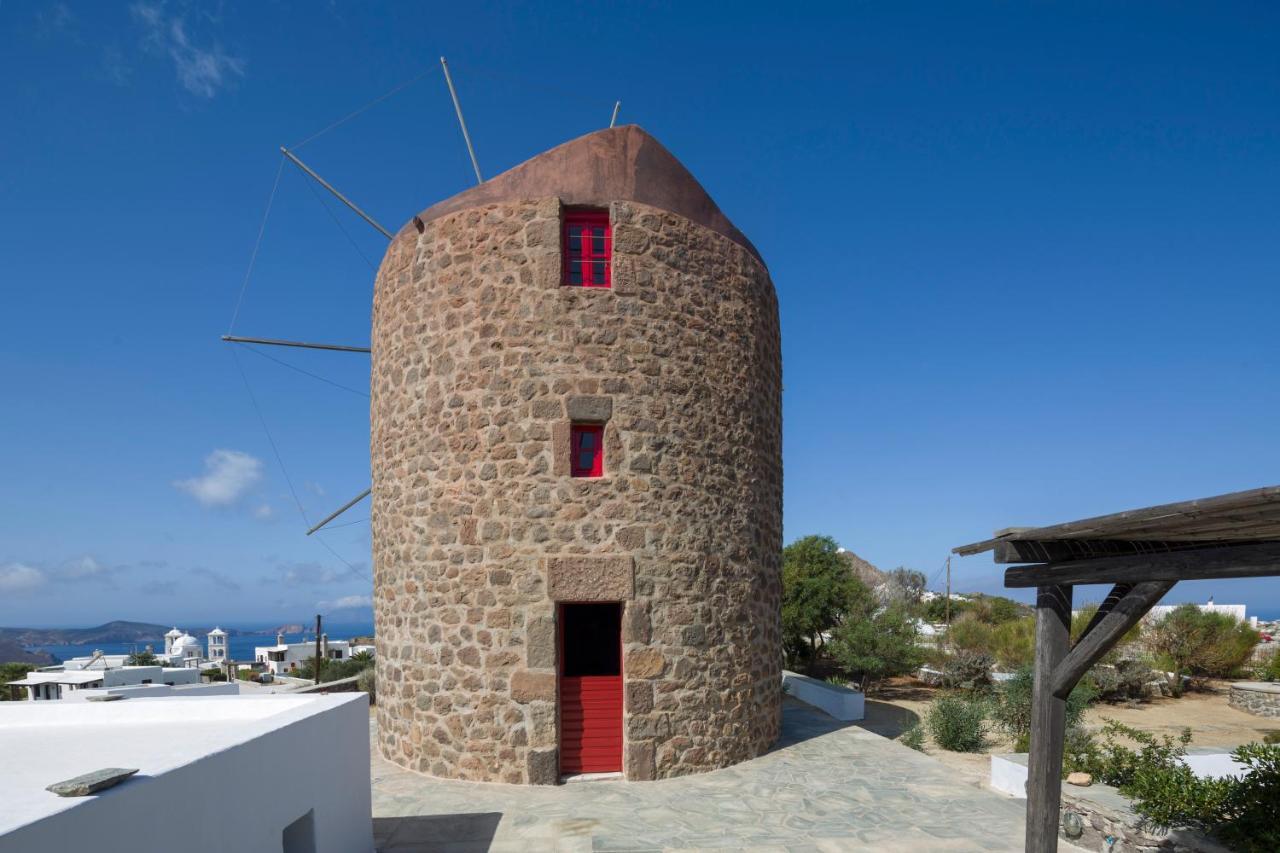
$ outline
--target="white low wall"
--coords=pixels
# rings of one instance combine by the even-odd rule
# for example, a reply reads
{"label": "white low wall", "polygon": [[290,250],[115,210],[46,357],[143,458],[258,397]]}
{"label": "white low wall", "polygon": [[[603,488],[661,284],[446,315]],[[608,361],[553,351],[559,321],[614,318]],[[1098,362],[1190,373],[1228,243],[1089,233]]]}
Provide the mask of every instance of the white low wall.
{"label": "white low wall", "polygon": [[[1027,754],[990,755],[990,784],[992,788],[1018,798],[1026,798],[1025,787],[1028,777]],[[1243,774],[1248,768],[1233,759],[1230,753],[1222,751],[1209,751],[1202,748],[1185,756],[1182,761],[1199,777],[1206,778]]]}
{"label": "white low wall", "polygon": [[[363,692],[313,696],[269,695],[147,698],[100,703],[30,702],[1,703],[0,724],[0,755],[5,755],[5,769],[0,775],[0,853],[77,850],[99,853],[274,853],[297,850],[318,853],[373,853],[367,696]],[[93,796],[64,799],[44,790],[47,785],[107,767],[140,768],[135,777]],[[284,829],[301,820],[311,831],[297,833],[314,839],[314,845],[287,846]]]}
{"label": "white low wall", "polygon": [[107,695],[117,695],[127,698],[154,698],[168,696],[182,696],[239,695],[239,684],[227,682],[203,684],[197,683],[171,686],[163,684],[132,685],[81,690],[65,693],[61,702],[83,702],[90,701],[91,697]]}
{"label": "white low wall", "polygon": [[807,676],[783,670],[783,685],[788,694],[800,701],[818,708],[839,721],[861,721],[865,715],[865,698],[861,692],[850,688],[833,685]]}

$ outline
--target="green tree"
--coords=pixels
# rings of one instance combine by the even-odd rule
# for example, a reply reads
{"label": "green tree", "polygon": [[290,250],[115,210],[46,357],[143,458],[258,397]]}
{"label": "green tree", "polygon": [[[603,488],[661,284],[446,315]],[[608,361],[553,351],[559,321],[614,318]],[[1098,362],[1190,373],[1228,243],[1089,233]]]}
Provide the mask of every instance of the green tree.
{"label": "green tree", "polygon": [[1151,628],[1151,646],[1161,663],[1171,667],[1177,675],[1229,677],[1248,660],[1260,638],[1256,630],[1226,614],[1201,610],[1193,604],[1185,604],[1174,609]]}
{"label": "green tree", "polygon": [[155,666],[160,664],[159,658],[152,652],[148,650],[144,650],[139,652],[137,651],[129,655],[126,661],[126,665],[133,666]]}
{"label": "green tree", "polygon": [[872,594],[853,574],[848,562],[841,558],[837,544],[831,537],[813,535],[800,538],[783,549],[783,584],[782,623],[787,656],[792,665],[799,663],[810,664],[822,655],[827,638],[849,611],[866,609],[872,601]]}
{"label": "green tree", "polygon": [[0,663],[0,701],[5,701],[15,698],[21,700],[27,698],[27,692],[25,688],[9,688],[8,682],[22,679],[30,672],[37,668],[35,664],[11,662],[9,663]]}
{"label": "green tree", "polygon": [[927,579],[923,572],[900,566],[888,573],[886,580],[886,598],[888,602],[899,602],[914,608],[919,605],[927,584]]}
{"label": "green tree", "polygon": [[831,655],[840,665],[858,676],[861,690],[866,693],[885,679],[914,671],[924,662],[924,651],[918,644],[918,629],[916,620],[905,603],[895,602],[877,611],[872,606],[864,606],[859,612],[849,612],[832,634]]}

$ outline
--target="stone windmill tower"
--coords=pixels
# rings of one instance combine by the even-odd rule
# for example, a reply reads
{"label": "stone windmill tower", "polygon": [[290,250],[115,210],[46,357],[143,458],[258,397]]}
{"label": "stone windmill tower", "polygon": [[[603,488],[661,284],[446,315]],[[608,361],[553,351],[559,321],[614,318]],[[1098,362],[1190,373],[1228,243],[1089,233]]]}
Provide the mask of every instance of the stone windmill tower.
{"label": "stone windmill tower", "polygon": [[780,728],[781,376],[779,327],[775,291],[759,254],[669,151],[637,126],[623,126],[582,136],[424,211],[394,237],[377,276],[372,337],[373,542],[381,750],[396,763],[441,777],[516,783],[555,783],[562,774],[620,771],[633,781],[662,778],[720,768],[761,754],[776,738]]}

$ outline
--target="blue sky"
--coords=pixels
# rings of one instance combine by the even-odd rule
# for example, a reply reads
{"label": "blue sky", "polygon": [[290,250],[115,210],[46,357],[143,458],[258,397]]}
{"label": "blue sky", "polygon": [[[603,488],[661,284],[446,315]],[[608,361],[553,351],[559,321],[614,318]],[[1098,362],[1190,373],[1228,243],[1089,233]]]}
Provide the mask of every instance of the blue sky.
{"label": "blue sky", "polygon": [[[42,3],[0,3],[0,248],[4,301],[0,352],[6,404],[0,430],[0,624],[78,624],[118,618],[228,622],[359,615],[370,590],[367,522],[310,539],[222,334],[226,333],[284,145],[293,145],[418,73],[417,83],[299,149],[300,155],[390,228],[473,182],[436,57],[449,56],[484,173],[491,176],[557,143],[606,125],[614,102],[679,156],[765,255],[779,292],[784,334],[786,538],[824,532],[884,568],[906,563],[936,577],[949,548],[1010,524],[1036,524],[1280,482],[1277,310],[1280,306],[1280,10],[1269,4],[734,4],[562,4]],[[239,334],[367,342],[373,272],[386,241],[285,168],[236,327]],[[275,349],[268,354],[346,387],[333,387],[243,350],[238,354],[307,516],[317,519],[368,485],[367,358]],[[1182,585],[1171,600],[1217,597],[1280,613],[1280,579]],[[998,591],[1000,574],[985,556],[954,563],[956,588]],[[367,503],[344,520],[367,520]]]}

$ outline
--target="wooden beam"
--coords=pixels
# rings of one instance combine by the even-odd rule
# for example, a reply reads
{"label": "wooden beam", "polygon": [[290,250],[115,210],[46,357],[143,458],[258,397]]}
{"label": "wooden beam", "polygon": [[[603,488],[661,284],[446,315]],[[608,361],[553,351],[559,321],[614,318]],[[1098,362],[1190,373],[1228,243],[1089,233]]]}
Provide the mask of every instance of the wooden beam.
{"label": "wooden beam", "polygon": [[1098,608],[1080,636],[1075,639],[1076,645],[1096,629],[1098,625],[1133,588],[1134,584],[1123,583],[1114,585],[1111,591]]}
{"label": "wooden beam", "polygon": [[1053,853],[1057,850],[1061,786],[1061,774],[1065,736],[1066,701],[1053,693],[1054,673],[1068,653],[1072,603],[1072,587],[1067,585],[1045,585],[1038,588],[1036,606],[1036,636],[1031,729],[1028,768],[1025,850],[1029,853]]}
{"label": "wooden beam", "polygon": [[1269,576],[1280,575],[1280,542],[1268,542],[1221,546],[1165,553],[1095,558],[1012,567],[1005,572],[1005,586],[1013,588],[1036,587],[1051,583],[1064,584],[1135,583],[1147,581],[1168,581]]}
{"label": "wooden beam", "polygon": [[1060,562],[1107,557],[1125,556],[1185,550],[1232,544],[1222,540],[1208,541],[1118,540],[1068,539],[1048,541],[1018,540],[1003,541],[994,546],[993,561],[1000,564]]}
{"label": "wooden beam", "polygon": [[1112,648],[1174,585],[1175,581],[1150,581],[1133,585],[1119,584],[1108,599],[1112,604],[1104,615],[1102,607],[1088,630],[1055,669],[1052,676],[1052,693],[1064,700],[1086,672]]}

